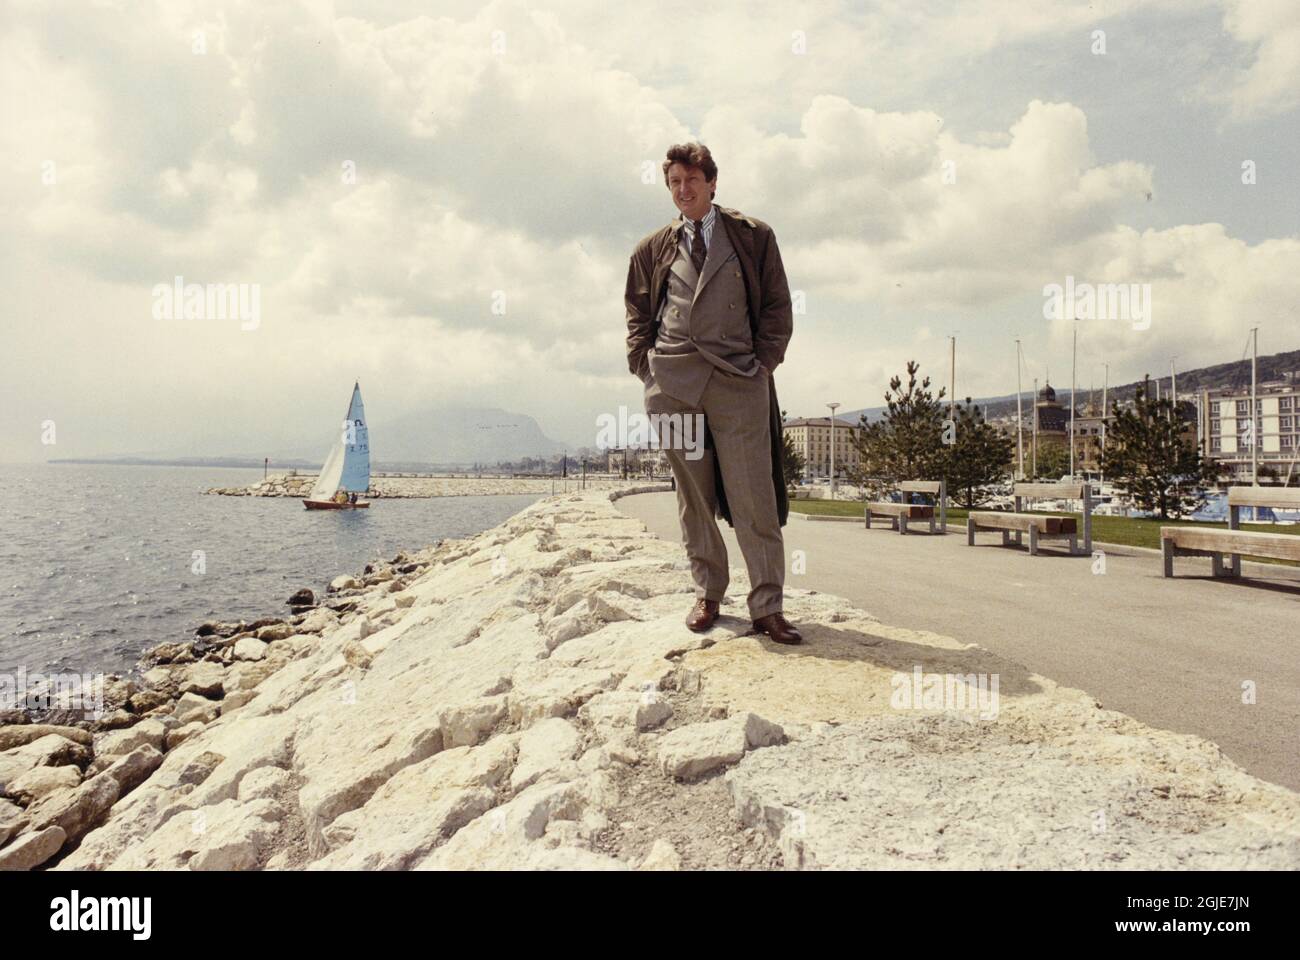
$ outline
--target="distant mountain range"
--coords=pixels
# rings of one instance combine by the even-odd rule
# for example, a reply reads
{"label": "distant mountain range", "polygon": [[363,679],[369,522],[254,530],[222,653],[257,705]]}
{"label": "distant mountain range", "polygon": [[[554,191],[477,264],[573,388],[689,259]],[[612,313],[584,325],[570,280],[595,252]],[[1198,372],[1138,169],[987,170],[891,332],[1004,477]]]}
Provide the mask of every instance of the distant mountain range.
{"label": "distant mountain range", "polygon": [[[567,450],[576,456],[579,448],[549,438],[532,417],[495,408],[448,407],[431,409],[371,423],[372,467],[377,471],[459,470],[478,464],[487,469],[502,461],[517,461],[527,457],[548,458]],[[160,450],[116,456],[53,459],[49,462],[256,468],[263,467],[263,454],[246,450],[215,456],[194,456],[189,452]],[[270,445],[266,453],[273,469],[318,470],[333,437],[328,423],[304,443]],[[1250,360],[1244,360],[1177,372],[1179,392],[1250,386]],[[1300,349],[1258,358],[1258,382],[1277,381],[1289,375],[1300,379]],[[974,399],[989,419],[1015,414],[1016,396],[1012,394]],[[864,413],[870,422],[880,419],[886,408],[877,406],[842,412],[839,419],[855,423]],[[1109,387],[1110,397],[1130,400],[1141,381]],[[1069,407],[1070,389],[1055,386],[1058,401]],[[1021,395],[1032,404],[1032,389]],[[935,392],[942,384],[932,383]]]}
{"label": "distant mountain range", "polygon": [[[547,436],[532,417],[495,408],[456,407],[427,410],[388,420],[370,422],[372,466],[376,471],[404,471],[463,468],[478,464],[488,468],[500,461],[518,460],[524,457],[547,457],[562,453],[566,445]],[[262,468],[264,457],[243,452],[214,456],[192,456],[151,450],[148,454],[52,459],[52,463],[104,463],[108,464]],[[269,450],[267,454],[274,469],[318,470],[332,439],[325,429],[318,443]]]}
{"label": "distant mountain range", "polygon": [[[1177,372],[1178,394],[1228,388],[1249,389],[1251,377],[1251,361],[1247,359]],[[1257,363],[1257,379],[1259,383],[1281,380],[1290,375],[1300,381],[1300,350],[1259,357]],[[1016,394],[993,397],[972,398],[987,418],[1014,416],[1016,407]],[[864,413],[870,422],[881,419],[886,411],[885,405],[849,411],[838,415],[838,419],[847,420],[856,424]],[[1135,381],[1126,384],[1109,386],[1108,399],[1131,400],[1142,381]],[[1071,394],[1070,388],[1053,385],[1059,403],[1068,408]],[[1032,387],[1021,395],[1023,404],[1032,403]],[[1082,405],[1090,391],[1079,388],[1078,393]],[[931,388],[933,392],[946,385],[932,381]],[[1152,376],[1152,380],[1163,379],[1167,390],[1168,372],[1161,377]],[[1099,404],[1101,400],[1101,388],[1092,391]],[[966,396],[959,395],[957,401],[964,404]]]}
{"label": "distant mountain range", "polygon": [[487,465],[506,460],[515,460],[525,457],[545,457],[563,452],[565,445],[548,437],[531,416],[508,412],[498,408],[466,408],[450,408],[414,413],[391,420],[371,423],[372,457],[378,462],[428,463],[438,466],[467,466],[476,463]]}

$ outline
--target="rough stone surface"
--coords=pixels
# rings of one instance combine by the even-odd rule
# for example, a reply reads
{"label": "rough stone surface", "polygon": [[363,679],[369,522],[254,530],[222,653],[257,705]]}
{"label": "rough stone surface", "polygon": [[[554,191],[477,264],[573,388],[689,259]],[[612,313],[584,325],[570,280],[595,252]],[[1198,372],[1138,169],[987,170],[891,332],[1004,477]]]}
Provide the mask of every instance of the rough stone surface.
{"label": "rough stone surface", "polygon": [[6,793],[24,804],[29,804],[40,798],[58,790],[73,789],[82,782],[81,770],[73,764],[63,766],[41,766],[35,767],[17,777],[7,785]]}
{"label": "rough stone surface", "polygon": [[[200,721],[194,721],[168,730],[164,739],[164,744],[167,751],[173,750],[192,736],[204,730],[204,724]],[[225,704],[223,700],[223,709]]]}
{"label": "rough stone surface", "polygon": [[672,844],[665,840],[657,839],[646,857],[637,868],[643,871],[676,871],[681,869],[681,858]]}
{"label": "rough stone surface", "polygon": [[32,830],[38,831],[50,826],[61,827],[69,841],[74,841],[98,822],[117,800],[120,793],[120,787],[116,780],[105,773],[94,777],[72,790],[64,790],[49,794],[30,806],[27,811]]}
{"label": "rough stone surface", "polygon": [[220,711],[223,716],[235,710],[249,702],[257,696],[257,690],[237,690],[223,699],[220,706]]}
{"label": "rough stone surface", "polygon": [[128,699],[128,706],[134,714],[144,714],[170,703],[171,697],[168,693],[161,690],[146,690],[135,693]]}
{"label": "rough stone surface", "polygon": [[193,693],[187,693],[177,700],[172,714],[183,726],[195,721],[210,722],[219,715],[221,707],[220,701],[213,701]]}
{"label": "rough stone surface", "polygon": [[722,767],[739,761],[748,749],[765,746],[780,741],[783,735],[780,727],[753,714],[747,714],[738,718],[682,726],[664,735],[658,745],[659,759],[665,774],[680,779],[695,779]]}
{"label": "rough stone surface", "polygon": [[337,624],[338,619],[334,612],[325,607],[319,607],[306,616],[297,628],[300,633],[320,633]]}
{"label": "rough stone surface", "polygon": [[0,794],[7,792],[9,784],[34,768],[40,766],[59,766],[71,764],[83,767],[88,763],[91,755],[88,747],[55,733],[49,733],[28,743],[0,753]]}
{"label": "rough stone surface", "polygon": [[119,759],[104,771],[105,775],[117,781],[119,788],[119,796],[124,796],[142,783],[162,764],[163,754],[153,746],[147,743],[139,746],[135,750]]}
{"label": "rough stone surface", "polygon": [[[883,624],[838,597],[789,589],[784,611],[806,637],[800,648],[781,648],[747,632],[745,571],[734,571],[718,626],[694,635],[680,622],[694,592],[681,548],[653,537],[596,491],[545,498],[488,531],[394,558],[308,616],[320,632],[271,642],[262,661],[235,661],[222,678],[225,695],[256,689],[256,697],[218,717],[219,703],[185,692],[170,733],[161,762],[51,869],[729,869],[814,868],[1293,869],[1300,864],[1300,795],[1246,775],[1206,741],[1152,729],[954,637]],[[895,709],[892,680],[919,665],[927,672],[1000,675],[1000,709],[987,719],[956,711]],[[104,805],[82,791],[119,787],[109,769],[76,788],[51,792],[30,809],[57,830]],[[0,754],[17,772],[69,762],[79,745],[58,735]],[[35,820],[0,849],[27,851],[40,826]]]}
{"label": "rough stone surface", "polygon": [[159,751],[163,749],[168,730],[161,721],[151,718],[140,722],[130,728],[105,734],[98,738],[95,747],[96,757],[118,757],[131,753],[143,745],[148,745]]}
{"label": "rough stone surface", "polygon": [[55,734],[85,746],[90,746],[92,742],[92,734],[88,731],[75,727],[33,723],[6,726],[0,727],[0,753],[23,746],[43,737]]}
{"label": "rough stone surface", "polygon": [[511,776],[510,785],[513,790],[519,791],[537,781],[564,762],[573,759],[581,743],[581,734],[573,724],[561,718],[549,718],[529,727],[522,735],[519,742],[518,758]]}
{"label": "rough stone surface", "polygon": [[29,870],[44,863],[56,854],[62,847],[66,839],[64,831],[57,826],[51,826],[41,830],[24,834],[0,850],[0,871],[22,871]]}
{"label": "rough stone surface", "polygon": [[238,789],[238,800],[245,801],[273,797],[290,786],[292,777],[288,772],[278,767],[267,766],[258,768],[250,772],[240,781]]}
{"label": "rough stone surface", "polygon": [[224,668],[219,664],[204,660],[191,665],[181,677],[178,690],[182,693],[194,693],[210,698],[221,697],[223,690]]}
{"label": "rough stone surface", "polygon": [[258,661],[263,659],[267,652],[267,643],[260,637],[245,637],[234,644],[233,653],[235,659],[246,661]]}

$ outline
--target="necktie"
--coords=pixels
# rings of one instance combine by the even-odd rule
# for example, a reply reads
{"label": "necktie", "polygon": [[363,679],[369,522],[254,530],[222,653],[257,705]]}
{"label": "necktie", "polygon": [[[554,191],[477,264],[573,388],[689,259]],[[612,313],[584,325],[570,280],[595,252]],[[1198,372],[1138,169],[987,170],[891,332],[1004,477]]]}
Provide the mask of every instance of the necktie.
{"label": "necktie", "polygon": [[694,230],[691,247],[691,259],[697,274],[702,272],[706,257],[706,250],[703,231],[703,220],[693,220]]}

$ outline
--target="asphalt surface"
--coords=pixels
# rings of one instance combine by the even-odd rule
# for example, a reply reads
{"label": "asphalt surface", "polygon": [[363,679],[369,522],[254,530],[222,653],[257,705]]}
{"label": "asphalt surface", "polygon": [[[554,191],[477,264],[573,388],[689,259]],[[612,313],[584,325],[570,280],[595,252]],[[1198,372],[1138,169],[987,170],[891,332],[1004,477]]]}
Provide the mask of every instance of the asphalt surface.
{"label": "asphalt surface", "polygon": [[[1120,711],[1152,726],[1216,741],[1227,756],[1259,778],[1300,790],[1300,568],[1246,562],[1241,581],[1211,579],[1209,558],[1176,558],[1174,579],[1164,580],[1158,552],[1094,543],[1104,554],[1104,574],[1096,560],[1070,556],[1049,543],[1032,559],[1024,548],[1002,547],[997,533],[979,534],[976,547],[967,546],[964,522],[950,526],[946,537],[913,532],[903,537],[879,523],[867,532],[860,523],[809,521],[792,513],[784,530],[788,586],[841,595],[887,624],[931,631],[982,646],[1062,684],[1088,691],[1107,708]],[[674,543],[681,540],[674,492],[632,495],[616,501],[617,509],[645,522],[651,532]],[[743,568],[743,559],[730,526],[721,522],[732,568]],[[806,574],[789,574],[792,550],[804,550]],[[1255,703],[1243,703],[1243,685],[1253,684]]]}

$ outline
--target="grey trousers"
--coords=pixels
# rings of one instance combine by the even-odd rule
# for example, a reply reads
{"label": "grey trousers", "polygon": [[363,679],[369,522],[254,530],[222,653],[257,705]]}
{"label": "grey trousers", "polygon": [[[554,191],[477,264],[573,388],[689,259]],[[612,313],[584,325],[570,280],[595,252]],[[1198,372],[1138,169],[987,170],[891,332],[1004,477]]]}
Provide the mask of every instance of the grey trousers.
{"label": "grey trousers", "polygon": [[709,377],[698,405],[691,405],[662,392],[651,378],[644,393],[647,413],[703,414],[715,449],[705,449],[699,459],[690,459],[679,443],[662,434],[660,439],[674,474],[682,534],[699,598],[721,601],[729,584],[727,550],[715,518],[714,456],[716,451],[738,541],[752,586],[746,601],[752,620],[782,610],[785,566],[783,540],[777,512],[770,451],[769,378],[763,370],[751,378],[714,368]]}

